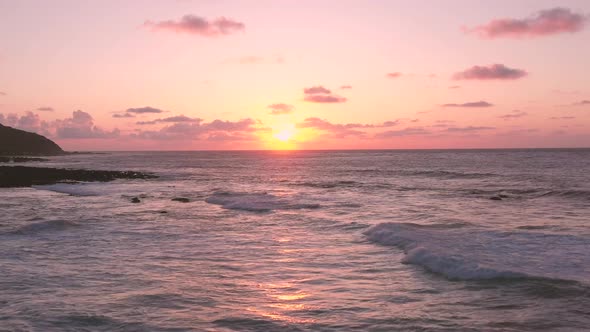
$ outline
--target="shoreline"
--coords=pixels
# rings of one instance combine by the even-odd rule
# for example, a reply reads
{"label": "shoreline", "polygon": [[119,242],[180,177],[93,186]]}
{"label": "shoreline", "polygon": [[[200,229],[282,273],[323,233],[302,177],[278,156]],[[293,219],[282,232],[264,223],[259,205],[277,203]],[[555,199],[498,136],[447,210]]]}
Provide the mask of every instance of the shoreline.
{"label": "shoreline", "polygon": [[93,170],[75,169],[53,168],[38,167],[18,166],[6,166],[2,165],[0,168],[0,188],[30,187],[34,185],[46,185],[60,183],[97,182],[108,182],[120,179],[153,179],[158,177],[152,174],[132,171],[113,171]]}

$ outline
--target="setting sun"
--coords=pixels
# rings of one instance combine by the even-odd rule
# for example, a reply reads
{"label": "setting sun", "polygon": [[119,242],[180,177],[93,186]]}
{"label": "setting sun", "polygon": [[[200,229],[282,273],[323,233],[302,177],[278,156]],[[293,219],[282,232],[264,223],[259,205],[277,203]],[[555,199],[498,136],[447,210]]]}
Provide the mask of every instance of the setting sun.
{"label": "setting sun", "polygon": [[281,128],[276,131],[273,136],[282,142],[286,142],[293,138],[295,134],[295,126],[291,124],[292,125],[286,126],[288,127]]}

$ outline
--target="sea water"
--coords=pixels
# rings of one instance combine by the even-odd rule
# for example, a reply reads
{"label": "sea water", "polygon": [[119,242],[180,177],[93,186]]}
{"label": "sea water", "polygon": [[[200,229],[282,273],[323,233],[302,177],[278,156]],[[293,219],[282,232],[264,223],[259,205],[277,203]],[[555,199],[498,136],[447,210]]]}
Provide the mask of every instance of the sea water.
{"label": "sea water", "polygon": [[[48,162],[26,163],[31,166],[144,171],[160,176],[153,180],[119,180],[108,183],[59,184],[0,190],[0,331],[515,331],[582,331],[590,327],[590,149],[564,150],[369,151],[145,152],[73,155],[50,158]],[[187,198],[187,204],[172,198]],[[130,202],[136,196],[141,203]]]}

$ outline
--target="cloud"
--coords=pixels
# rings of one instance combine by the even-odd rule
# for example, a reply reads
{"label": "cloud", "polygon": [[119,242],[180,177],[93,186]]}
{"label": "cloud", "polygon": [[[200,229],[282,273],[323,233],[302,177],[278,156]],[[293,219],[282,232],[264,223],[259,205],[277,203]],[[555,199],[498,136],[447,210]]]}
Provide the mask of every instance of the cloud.
{"label": "cloud", "polygon": [[344,85],[340,86],[340,89],[352,89],[352,86],[350,85]]}
{"label": "cloud", "polygon": [[305,95],[304,100],[309,102],[322,103],[342,103],[347,101],[347,99],[343,97],[332,94],[331,90],[327,89],[322,86],[315,86],[308,88],[304,88],[304,93]]}
{"label": "cloud", "polygon": [[286,104],[282,103],[278,103],[276,104],[272,104],[267,107],[271,109],[271,110],[270,114],[275,115],[279,115],[292,113],[294,107],[291,105]]}
{"label": "cloud", "polygon": [[238,140],[253,139],[254,135],[251,134],[260,129],[256,127],[256,121],[249,119],[244,119],[234,122],[230,121],[216,120],[205,124],[200,118],[198,121],[189,121],[173,123],[158,130],[141,131],[131,136],[137,138],[155,140],[189,140],[193,139],[214,140]]}
{"label": "cloud", "polygon": [[484,39],[507,38],[531,38],[551,35],[563,33],[575,33],[583,29],[588,20],[588,16],[581,14],[572,12],[570,9],[557,7],[552,9],[543,10],[530,17],[521,19],[514,19],[506,18],[493,20],[484,25],[465,29],[466,33],[473,33]]}
{"label": "cloud", "polygon": [[367,133],[358,129],[386,128],[395,126],[399,124],[399,120],[391,121],[386,121],[380,124],[364,124],[358,123],[338,124],[334,124],[322,119],[315,117],[307,118],[301,123],[296,124],[298,128],[311,128],[323,131],[328,132],[331,137],[336,138],[342,138],[352,136],[361,137],[365,137]]}
{"label": "cloud", "polygon": [[409,127],[399,130],[391,130],[379,133],[375,135],[375,138],[389,138],[396,137],[411,136],[415,136],[426,135],[431,134],[431,132],[421,127]]}
{"label": "cloud", "polygon": [[40,111],[52,112],[55,110],[51,107],[40,107],[35,110]]}
{"label": "cloud", "polygon": [[135,118],[135,116],[133,114],[129,113],[125,113],[121,114],[113,114],[112,117],[115,118]]}
{"label": "cloud", "polygon": [[503,115],[499,116],[499,118],[501,118],[505,120],[510,120],[523,117],[528,115],[527,113],[522,111],[516,110],[515,110],[510,113]]}
{"label": "cloud", "polygon": [[202,120],[203,119],[196,118],[192,118],[182,115],[178,115],[180,116],[175,116],[147,121],[140,121],[135,123],[138,125],[150,125],[160,123],[169,123],[190,122],[201,122]]}
{"label": "cloud", "polygon": [[304,99],[305,101],[319,103],[342,103],[347,101],[347,99],[343,97],[332,95],[306,95]]}
{"label": "cloud", "polygon": [[462,87],[458,85],[452,85],[454,86],[449,86],[449,89],[458,89]]}
{"label": "cloud", "polygon": [[563,116],[561,117],[552,117],[549,119],[554,120],[571,120],[576,118],[572,116]]}
{"label": "cloud", "polygon": [[386,77],[391,78],[398,78],[402,76],[402,73],[398,72],[391,72],[386,74]]}
{"label": "cloud", "polygon": [[304,94],[308,95],[319,94],[331,94],[332,92],[328,89],[327,89],[322,86],[313,86],[315,87],[308,88],[304,88]]}
{"label": "cloud", "polygon": [[492,130],[496,129],[495,127],[477,126],[469,126],[465,127],[455,127],[447,128],[446,131],[449,132],[457,132],[461,133],[470,132],[475,132],[479,131]]}
{"label": "cloud", "polygon": [[55,128],[55,135],[57,138],[68,139],[96,139],[115,138],[119,136],[120,132],[117,128],[111,131],[104,130],[94,125],[92,116],[88,113],[79,110],[72,112],[72,117],[62,120],[56,120],[53,124]]}
{"label": "cloud", "polygon": [[446,128],[451,126],[451,125],[456,122],[452,120],[437,120],[434,125],[430,126],[433,127]]}
{"label": "cloud", "polygon": [[462,103],[456,104],[458,103],[453,103],[443,104],[442,107],[449,108],[479,108],[490,107],[494,105],[485,101],[478,101],[476,102],[470,102]]}
{"label": "cloud", "polygon": [[575,103],[571,105],[575,106],[579,106],[590,105],[590,100],[583,100]]}
{"label": "cloud", "polygon": [[0,96],[5,96],[8,95],[4,92],[0,91]]}
{"label": "cloud", "polygon": [[127,113],[144,114],[157,113],[161,113],[165,112],[163,110],[147,106],[143,107],[137,108],[130,108],[126,110]]}
{"label": "cloud", "polygon": [[166,31],[171,31],[177,33],[185,33],[198,35],[208,37],[216,37],[228,35],[237,32],[245,30],[245,26],[244,23],[223,17],[220,17],[212,21],[208,21],[207,19],[193,15],[185,15],[179,21],[171,20],[155,22],[151,21],[146,21],[143,26],[155,31],[159,30]]}
{"label": "cloud", "polygon": [[35,132],[44,135],[51,135],[49,123],[40,119],[39,115],[29,111],[24,114],[25,115],[19,116],[16,114],[9,114],[5,116],[2,114],[0,114],[0,123],[4,124],[4,125],[31,132]]}
{"label": "cloud", "polygon": [[453,79],[458,80],[515,80],[526,76],[529,74],[525,71],[520,69],[513,69],[506,66],[502,64],[493,64],[488,66],[474,66],[464,71],[460,72],[454,74]]}

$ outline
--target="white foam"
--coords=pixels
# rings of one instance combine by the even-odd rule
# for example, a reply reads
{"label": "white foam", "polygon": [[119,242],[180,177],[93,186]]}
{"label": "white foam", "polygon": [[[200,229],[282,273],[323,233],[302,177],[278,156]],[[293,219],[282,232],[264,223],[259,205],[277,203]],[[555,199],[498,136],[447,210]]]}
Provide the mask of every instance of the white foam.
{"label": "white foam", "polygon": [[470,228],[438,228],[412,224],[384,223],[376,226],[365,232],[370,240],[381,244],[399,247],[405,251],[404,263],[419,265],[433,272],[442,274],[450,279],[461,280],[480,280],[500,278],[542,278],[568,280],[586,283],[590,281],[590,238],[570,235],[547,234],[532,232],[503,232]]}
{"label": "white foam", "polygon": [[305,202],[294,197],[284,196],[277,196],[266,193],[246,193],[224,192],[218,192],[209,197],[205,200],[207,203],[220,205],[224,208],[228,209],[243,210],[248,211],[261,212],[284,209],[307,209],[318,208],[321,206],[317,203]]}
{"label": "white foam", "polygon": [[60,193],[68,194],[74,196],[99,196],[106,195],[119,192],[121,188],[113,184],[101,183],[77,183],[73,184],[63,183],[57,183],[59,184],[45,185],[36,185],[32,187],[39,190],[45,190]]}

